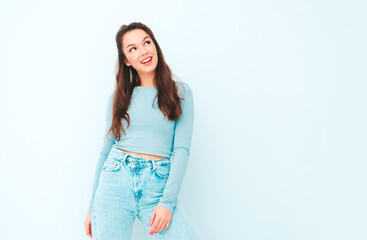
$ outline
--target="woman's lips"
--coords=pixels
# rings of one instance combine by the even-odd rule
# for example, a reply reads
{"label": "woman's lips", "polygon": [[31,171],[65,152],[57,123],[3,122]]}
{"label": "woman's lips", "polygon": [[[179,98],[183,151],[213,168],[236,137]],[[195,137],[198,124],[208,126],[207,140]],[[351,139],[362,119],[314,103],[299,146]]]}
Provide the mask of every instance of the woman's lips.
{"label": "woman's lips", "polygon": [[152,62],[152,56],[151,59],[148,61],[144,63],[144,62],[141,64],[148,65]]}

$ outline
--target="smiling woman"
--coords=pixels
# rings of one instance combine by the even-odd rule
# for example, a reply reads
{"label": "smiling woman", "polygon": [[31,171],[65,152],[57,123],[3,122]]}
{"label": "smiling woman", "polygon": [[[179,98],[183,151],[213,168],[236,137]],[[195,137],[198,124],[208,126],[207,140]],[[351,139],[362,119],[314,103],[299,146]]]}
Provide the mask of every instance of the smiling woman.
{"label": "smiling woman", "polygon": [[[137,72],[141,80],[143,78],[148,85],[151,86],[153,85],[154,71],[158,64],[158,53],[154,43],[149,36],[144,30],[140,29],[136,29],[129,32],[123,37],[123,41],[122,45],[125,46],[124,51],[126,58],[125,62],[126,66],[130,67],[132,66]],[[136,42],[137,39],[141,39],[140,41]]]}
{"label": "smiling woman", "polygon": [[115,90],[110,94],[107,105],[105,137],[96,168],[94,182],[87,217],[85,221],[86,234],[94,239],[131,239],[133,226],[136,217],[146,226],[150,234],[156,234],[156,239],[202,239],[177,197],[179,193],[185,174],[190,151],[193,130],[194,112],[194,106],[192,90],[187,83],[173,80],[171,71],[151,30],[142,23],[135,22],[128,25],[121,26],[116,36],[116,41],[118,52],[118,65]]}

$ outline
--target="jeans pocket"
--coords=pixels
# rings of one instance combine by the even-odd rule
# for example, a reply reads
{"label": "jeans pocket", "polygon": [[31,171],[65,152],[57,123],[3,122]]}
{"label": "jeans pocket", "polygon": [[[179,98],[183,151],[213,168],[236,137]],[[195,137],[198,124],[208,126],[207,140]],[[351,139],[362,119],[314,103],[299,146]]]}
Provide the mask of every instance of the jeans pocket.
{"label": "jeans pocket", "polygon": [[102,171],[103,172],[114,172],[118,171],[121,167],[121,162],[115,159],[114,157],[110,155],[106,160],[103,166]]}
{"label": "jeans pocket", "polygon": [[170,171],[170,164],[161,164],[163,165],[158,165],[155,171],[156,175],[160,177],[160,178],[164,178],[164,179],[168,178]]}

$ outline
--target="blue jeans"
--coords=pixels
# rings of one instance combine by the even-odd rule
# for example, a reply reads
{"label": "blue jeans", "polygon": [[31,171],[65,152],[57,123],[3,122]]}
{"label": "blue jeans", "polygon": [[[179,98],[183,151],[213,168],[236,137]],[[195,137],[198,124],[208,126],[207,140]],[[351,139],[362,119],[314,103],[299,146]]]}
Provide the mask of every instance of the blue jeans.
{"label": "blue jeans", "polygon": [[[170,170],[170,162],[169,157],[153,160],[133,156],[122,151],[113,146],[106,161],[103,166],[101,173],[92,208],[92,216],[91,223],[93,239],[102,240],[132,240],[133,225],[136,217],[145,225],[148,232],[152,226],[148,226],[150,218],[154,209],[162,196]],[[186,239],[195,240],[200,239],[198,232],[178,199],[176,205],[173,211],[171,221],[168,228],[152,235],[154,239],[163,240],[173,240]]]}

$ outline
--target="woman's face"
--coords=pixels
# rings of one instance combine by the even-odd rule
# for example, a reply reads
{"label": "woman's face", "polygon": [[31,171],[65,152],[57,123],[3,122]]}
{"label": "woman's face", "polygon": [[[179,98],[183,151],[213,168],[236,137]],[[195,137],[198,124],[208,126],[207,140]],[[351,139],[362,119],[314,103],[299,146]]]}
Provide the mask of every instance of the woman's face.
{"label": "woman's face", "polygon": [[[140,76],[154,74],[156,67],[158,63],[158,57],[156,48],[153,41],[145,31],[141,29],[135,29],[125,33],[123,38],[122,45],[123,51],[127,59],[124,61],[127,66],[131,66],[137,71]],[[148,62],[145,61],[148,59]],[[146,63],[143,63],[144,60]]]}

